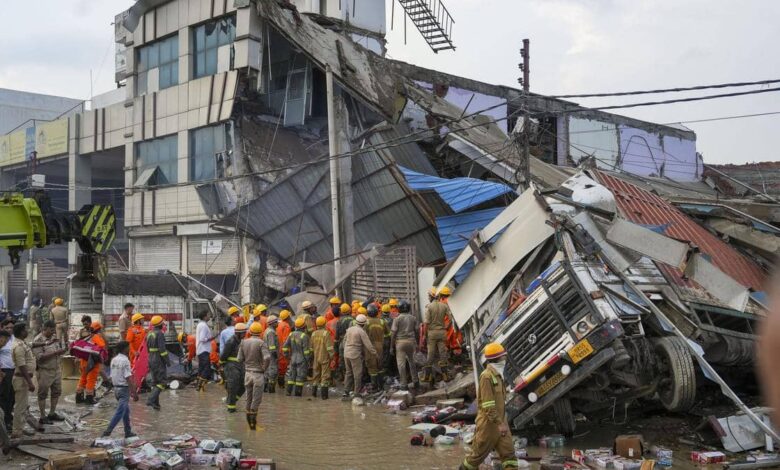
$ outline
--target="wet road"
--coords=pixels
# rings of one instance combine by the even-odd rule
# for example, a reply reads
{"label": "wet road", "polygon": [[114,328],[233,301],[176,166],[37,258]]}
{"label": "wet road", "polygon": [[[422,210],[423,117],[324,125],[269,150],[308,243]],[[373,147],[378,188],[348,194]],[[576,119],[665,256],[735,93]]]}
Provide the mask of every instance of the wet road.
{"label": "wet road", "polygon": [[[457,468],[465,452],[460,444],[443,448],[414,447],[409,444],[411,416],[385,413],[382,405],[354,407],[348,402],[343,402],[338,398],[325,401],[308,397],[297,398],[276,394],[265,394],[258,416],[258,431],[249,430],[243,413],[227,414],[223,401],[224,391],[222,387],[211,384],[206,392],[198,392],[191,388],[165,392],[161,397],[162,410],[157,412],[143,405],[144,396],[132,406],[132,420],[135,432],[144,439],[164,438],[185,432],[199,438],[233,438],[241,440],[246,455],[274,459],[279,470],[327,468],[351,469],[384,468],[388,469]],[[90,418],[110,418],[113,408],[97,408]],[[116,437],[121,437],[121,425],[114,433]],[[243,398],[239,403],[239,408],[244,405]]]}

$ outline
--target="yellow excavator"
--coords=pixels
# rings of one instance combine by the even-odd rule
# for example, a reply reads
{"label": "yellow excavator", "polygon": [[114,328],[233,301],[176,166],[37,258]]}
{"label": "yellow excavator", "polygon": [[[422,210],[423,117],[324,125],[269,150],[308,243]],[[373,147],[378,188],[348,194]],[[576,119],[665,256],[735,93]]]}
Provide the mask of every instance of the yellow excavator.
{"label": "yellow excavator", "polygon": [[97,283],[103,280],[108,270],[106,253],[111,247],[116,235],[116,217],[112,206],[92,204],[83,206],[79,211],[56,211],[52,208],[50,200],[44,191],[38,190],[28,197],[18,192],[0,192],[0,248],[7,248],[12,265],[16,268],[19,264],[21,252],[34,248],[42,248],[48,245],[71,241],[77,242],[81,251],[78,260],[76,277],[82,280]]}

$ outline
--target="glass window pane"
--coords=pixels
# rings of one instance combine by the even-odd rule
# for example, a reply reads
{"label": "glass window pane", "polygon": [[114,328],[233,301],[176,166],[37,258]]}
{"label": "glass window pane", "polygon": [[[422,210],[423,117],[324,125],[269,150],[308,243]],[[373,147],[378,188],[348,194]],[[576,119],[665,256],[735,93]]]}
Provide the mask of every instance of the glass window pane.
{"label": "glass window pane", "polygon": [[205,72],[206,75],[211,75],[216,74],[217,70],[217,49],[208,49],[206,53],[206,57]]}
{"label": "glass window pane", "polygon": [[178,35],[175,35],[169,39],[171,42],[171,56],[172,60],[177,60],[179,55],[178,48],[179,44],[179,40]]}
{"label": "glass window pane", "polygon": [[178,59],[175,59],[170,66],[171,70],[171,85],[176,85],[180,82],[178,82],[179,74],[178,63]]}
{"label": "glass window pane", "polygon": [[159,87],[161,90],[170,87],[171,83],[170,66],[164,65],[159,68]]}
{"label": "glass window pane", "polygon": [[142,72],[138,74],[137,81],[137,94],[142,95],[146,93],[147,91],[147,72]]}
{"label": "glass window pane", "polygon": [[170,41],[166,40],[160,42],[159,49],[159,55],[160,53],[159,59],[161,65],[171,60],[171,54]]}
{"label": "glass window pane", "polygon": [[159,65],[159,44],[153,44],[148,46],[149,50],[149,68],[155,67]]}
{"label": "glass window pane", "polygon": [[202,77],[202,76],[206,75],[205,60],[205,52],[201,52],[195,55],[194,74],[196,78]]}
{"label": "glass window pane", "polygon": [[195,51],[202,51],[205,47],[205,26],[198,26],[195,30]]}
{"label": "glass window pane", "polygon": [[218,28],[216,23],[212,22],[205,25],[205,33],[206,37],[205,42],[205,47],[209,48],[217,46],[218,34]]}
{"label": "glass window pane", "polygon": [[138,58],[137,70],[142,71],[147,70],[148,66],[148,48],[143,47],[139,49]]}

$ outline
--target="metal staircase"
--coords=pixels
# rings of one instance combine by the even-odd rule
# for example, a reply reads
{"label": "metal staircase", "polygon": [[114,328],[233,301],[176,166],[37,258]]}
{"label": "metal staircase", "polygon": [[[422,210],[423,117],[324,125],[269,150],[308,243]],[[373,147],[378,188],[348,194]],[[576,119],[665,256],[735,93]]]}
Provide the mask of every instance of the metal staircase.
{"label": "metal staircase", "polygon": [[452,28],[454,21],[446,8],[441,2],[441,0],[398,0],[408,16],[412,21],[423,37],[435,53],[444,50],[455,49],[452,39]]}

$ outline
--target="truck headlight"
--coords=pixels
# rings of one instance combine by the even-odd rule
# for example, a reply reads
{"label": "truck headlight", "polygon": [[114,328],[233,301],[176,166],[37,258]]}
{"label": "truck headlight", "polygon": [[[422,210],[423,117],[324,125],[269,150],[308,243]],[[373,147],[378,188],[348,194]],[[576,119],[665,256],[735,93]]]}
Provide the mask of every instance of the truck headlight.
{"label": "truck headlight", "polygon": [[588,330],[589,326],[587,322],[585,321],[581,321],[576,325],[577,332],[581,334],[585,334]]}
{"label": "truck headlight", "polygon": [[538,399],[538,397],[536,393],[532,392],[528,394],[528,401],[532,403],[535,403]]}

